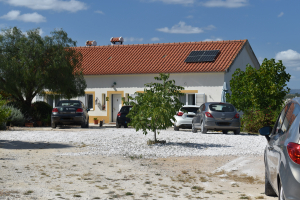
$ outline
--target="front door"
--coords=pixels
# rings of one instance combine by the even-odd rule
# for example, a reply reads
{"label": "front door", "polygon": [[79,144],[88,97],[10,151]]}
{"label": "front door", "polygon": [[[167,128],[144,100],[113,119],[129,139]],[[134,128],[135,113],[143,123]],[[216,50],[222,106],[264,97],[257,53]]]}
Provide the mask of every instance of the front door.
{"label": "front door", "polygon": [[116,122],[117,114],[120,110],[122,106],[121,95],[122,94],[112,94],[112,117],[111,121],[114,122]]}

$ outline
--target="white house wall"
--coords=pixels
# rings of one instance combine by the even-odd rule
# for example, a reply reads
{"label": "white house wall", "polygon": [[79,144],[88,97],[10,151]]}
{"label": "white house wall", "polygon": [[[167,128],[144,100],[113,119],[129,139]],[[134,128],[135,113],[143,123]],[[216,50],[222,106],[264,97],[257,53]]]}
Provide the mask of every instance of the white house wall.
{"label": "white house wall", "polygon": [[225,78],[224,78],[227,84],[227,88],[229,92],[230,90],[230,81],[232,78],[232,76],[236,69],[240,68],[243,71],[247,70],[246,69],[247,64],[249,64],[253,67],[259,68],[259,65],[258,65],[251,60],[249,53],[249,51],[247,51],[247,46],[245,46],[240,52],[227,72],[225,72]]}
{"label": "white house wall", "polygon": [[[144,91],[144,84],[148,83],[155,82],[154,77],[158,76],[158,74],[138,74],[134,75],[94,75],[84,76],[87,84],[86,92],[95,92],[95,98],[97,98],[101,101],[101,105],[103,105],[102,98],[103,93],[110,98],[109,94],[120,92],[125,96],[125,94],[133,94],[137,91]],[[189,73],[171,74],[169,80],[175,80],[176,85],[182,86],[188,91],[198,91],[195,93],[205,93],[206,97],[206,101],[220,101],[221,99],[222,88],[224,81],[224,73],[223,72],[219,73]],[[97,116],[100,120],[105,119],[105,122],[112,121],[107,118],[108,113],[107,110],[100,110],[97,105],[94,110],[89,112],[90,117],[91,115],[90,122],[93,116]],[[116,83],[115,87],[111,87],[114,85],[114,81]],[[108,108],[107,101],[106,104],[106,108]]]}

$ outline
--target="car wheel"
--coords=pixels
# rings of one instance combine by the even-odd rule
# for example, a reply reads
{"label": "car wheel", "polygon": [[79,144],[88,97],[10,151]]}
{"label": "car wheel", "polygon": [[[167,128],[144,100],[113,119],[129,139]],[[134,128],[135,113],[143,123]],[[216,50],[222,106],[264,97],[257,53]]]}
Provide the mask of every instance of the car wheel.
{"label": "car wheel", "polygon": [[175,124],[174,126],[174,130],[177,131],[179,131],[179,126],[178,128]]}
{"label": "car wheel", "polygon": [[203,134],[207,133],[207,129],[205,127],[204,129],[204,124],[202,120],[201,127],[201,133],[205,133]]}
{"label": "car wheel", "polygon": [[86,128],[89,128],[89,118],[88,118],[86,126]]}
{"label": "car wheel", "polygon": [[240,134],[240,129],[236,129],[238,130],[234,130],[234,134],[236,135]]}
{"label": "car wheel", "polygon": [[268,178],[266,168],[265,171],[265,194],[268,196],[276,196],[276,194],[273,188],[270,183]]}
{"label": "car wheel", "polygon": [[116,123],[116,128],[120,128],[121,126],[121,124],[120,126],[117,120]]}
{"label": "car wheel", "polygon": [[222,130],[223,134],[227,134],[228,132],[228,130]]}
{"label": "car wheel", "polygon": [[128,128],[128,125],[126,124],[125,123],[124,128]]}
{"label": "car wheel", "polygon": [[281,188],[281,184],[279,181],[279,194],[278,199],[281,200],[285,200],[286,199],[284,193],[282,186]]}
{"label": "car wheel", "polygon": [[192,123],[192,131],[193,133],[197,133],[197,129],[195,127],[194,123]]}
{"label": "car wheel", "polygon": [[58,126],[53,122],[52,121],[51,126],[52,128],[56,128]]}

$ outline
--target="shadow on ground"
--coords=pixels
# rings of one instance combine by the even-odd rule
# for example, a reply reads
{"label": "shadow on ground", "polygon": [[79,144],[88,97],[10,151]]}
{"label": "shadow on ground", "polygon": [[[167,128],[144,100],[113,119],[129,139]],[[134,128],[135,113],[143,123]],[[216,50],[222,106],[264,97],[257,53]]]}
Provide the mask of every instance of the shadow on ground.
{"label": "shadow on ground", "polygon": [[5,140],[0,140],[0,149],[54,149],[65,148],[69,148],[76,147],[71,145],[65,144],[53,143],[35,142],[14,141]]}
{"label": "shadow on ground", "polygon": [[233,146],[225,145],[216,144],[202,143],[203,144],[195,143],[187,143],[173,142],[169,142],[161,145],[164,146],[176,146],[192,148],[198,149],[202,149],[218,147],[231,147]]}

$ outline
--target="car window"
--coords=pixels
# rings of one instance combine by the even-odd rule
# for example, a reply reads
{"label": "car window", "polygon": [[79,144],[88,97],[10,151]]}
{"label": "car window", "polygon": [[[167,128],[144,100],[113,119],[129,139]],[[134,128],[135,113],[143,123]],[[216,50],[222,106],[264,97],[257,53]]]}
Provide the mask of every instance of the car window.
{"label": "car window", "polygon": [[81,106],[80,102],[76,101],[61,101],[59,102],[58,102],[57,106],[60,107],[68,106],[81,107]]}
{"label": "car window", "polygon": [[203,107],[201,111],[205,111],[206,107],[204,103],[203,106]]}
{"label": "car window", "polygon": [[300,111],[300,106],[296,103],[291,103],[289,108],[286,114],[286,119],[288,123],[287,128],[287,132],[291,126],[296,118],[298,114]]}
{"label": "car window", "polygon": [[288,127],[288,122],[286,118],[285,119],[286,114],[288,111],[290,104],[286,105],[282,110],[281,113],[278,118],[277,121],[277,123],[275,125],[275,129],[274,133],[275,135],[279,133],[282,134],[286,132]]}
{"label": "car window", "polygon": [[197,113],[197,110],[200,108],[196,107],[182,107],[181,109],[182,111],[191,112]]}
{"label": "car window", "polygon": [[129,111],[133,108],[130,106],[123,106],[120,111],[121,112],[125,113],[129,113]]}
{"label": "car window", "polygon": [[200,113],[204,106],[204,105],[203,103],[197,111],[197,113]]}
{"label": "car window", "polygon": [[211,111],[220,112],[234,112],[235,110],[233,106],[229,104],[210,104],[209,107]]}

